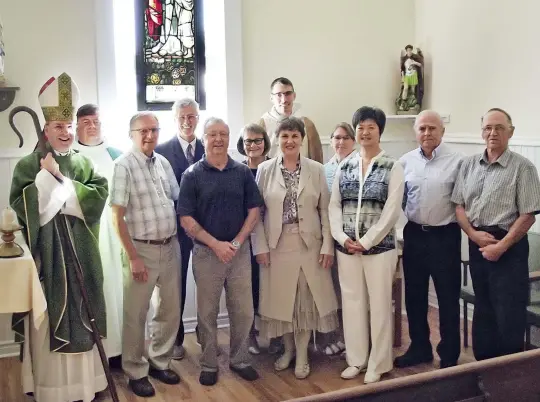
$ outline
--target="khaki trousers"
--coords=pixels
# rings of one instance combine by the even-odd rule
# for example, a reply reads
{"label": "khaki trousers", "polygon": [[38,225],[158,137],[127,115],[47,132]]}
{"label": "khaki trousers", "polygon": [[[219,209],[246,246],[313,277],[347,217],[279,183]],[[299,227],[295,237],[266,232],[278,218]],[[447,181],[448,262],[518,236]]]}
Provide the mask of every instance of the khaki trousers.
{"label": "khaki trousers", "polygon": [[254,316],[251,286],[251,263],[249,241],[246,241],[237,252],[232,261],[226,264],[221,262],[210,248],[198,244],[194,245],[192,257],[194,278],[197,286],[198,325],[202,349],[200,364],[203,371],[218,371],[217,350],[217,322],[220,300],[223,289],[225,289],[226,301],[230,325],[230,365],[238,368],[242,368],[250,365],[250,359],[248,351],[250,332]]}
{"label": "khaki trousers", "polygon": [[[377,254],[371,255],[347,255],[337,250],[337,258],[342,297],[343,325],[347,362],[349,366],[367,366],[368,373],[381,375],[393,369],[392,351],[393,332],[392,319],[392,287],[394,274],[396,269],[397,255],[396,249]],[[369,346],[371,338],[371,351]]]}
{"label": "khaki trousers", "polygon": [[[139,379],[147,376],[150,364],[157,369],[162,370],[168,369],[180,321],[180,306],[179,285],[180,247],[175,235],[169,244],[163,245],[152,245],[134,241],[134,245],[139,256],[143,261],[148,271],[148,280],[144,282],[138,282],[133,279],[129,266],[124,270],[124,314],[122,348],[122,365],[125,372],[130,379]],[[148,309],[153,292],[157,286],[157,302],[150,328],[150,334],[151,340],[146,358],[145,341],[145,328]]]}

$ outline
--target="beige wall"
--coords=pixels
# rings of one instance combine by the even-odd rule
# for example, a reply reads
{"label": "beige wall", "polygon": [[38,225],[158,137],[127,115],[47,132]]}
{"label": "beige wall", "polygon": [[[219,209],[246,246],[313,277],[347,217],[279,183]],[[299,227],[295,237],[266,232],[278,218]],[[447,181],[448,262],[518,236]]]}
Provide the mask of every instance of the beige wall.
{"label": "beige wall", "polygon": [[427,85],[427,104],[442,112],[451,113],[451,123],[446,132],[479,133],[480,117],[483,112],[495,106],[507,109],[513,117],[516,127],[516,137],[531,137],[539,135],[537,118],[540,92],[539,66],[540,60],[539,51],[540,25],[537,20],[540,10],[540,2],[533,0],[514,1],[510,0],[416,0],[416,38],[427,56],[427,71],[431,78]]}
{"label": "beige wall", "polygon": [[[4,27],[3,33],[6,50],[6,61],[5,72],[8,85],[21,87],[16,96],[14,106],[19,105],[29,106],[40,114],[37,98],[41,86],[52,76],[56,76],[65,71],[69,73],[79,86],[82,102],[97,101],[97,79],[95,49],[95,34],[93,1],[71,0],[54,0],[40,1],[36,0],[29,2],[0,0],[0,14]],[[7,123],[9,111],[0,113],[0,148],[16,148],[19,142]],[[34,128],[28,116],[17,120],[24,131],[25,149],[32,150],[37,140]]]}
{"label": "beige wall", "polygon": [[332,2],[317,0],[243,0],[243,29],[244,117],[246,121],[256,121],[271,105],[269,98],[271,80],[279,76],[287,76],[295,85],[297,100],[301,104],[305,114],[313,119],[322,137],[328,136],[330,130],[341,120],[350,121],[354,110],[363,105],[377,105],[388,113],[394,114],[393,103],[399,89],[399,50],[414,39],[414,0],[336,0]]}

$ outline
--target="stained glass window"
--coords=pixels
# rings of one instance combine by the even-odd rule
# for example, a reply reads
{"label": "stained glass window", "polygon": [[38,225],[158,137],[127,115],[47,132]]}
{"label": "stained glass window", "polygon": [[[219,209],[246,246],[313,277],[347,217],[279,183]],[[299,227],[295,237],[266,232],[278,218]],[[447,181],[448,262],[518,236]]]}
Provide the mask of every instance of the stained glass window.
{"label": "stained glass window", "polygon": [[203,110],[205,106],[205,94],[203,82],[205,67],[205,54],[202,6],[202,0],[136,0],[136,32],[137,42],[136,59],[138,110],[160,110],[169,109],[174,101],[186,96],[195,98]]}

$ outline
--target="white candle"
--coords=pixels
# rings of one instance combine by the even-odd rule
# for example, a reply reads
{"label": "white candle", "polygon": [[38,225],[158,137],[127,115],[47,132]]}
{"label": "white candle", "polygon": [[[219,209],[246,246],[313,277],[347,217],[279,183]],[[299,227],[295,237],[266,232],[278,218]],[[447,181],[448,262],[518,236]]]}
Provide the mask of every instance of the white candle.
{"label": "white candle", "polygon": [[2,217],[2,228],[5,230],[9,230],[13,228],[16,217],[16,216],[15,212],[10,208],[8,207],[3,210]]}

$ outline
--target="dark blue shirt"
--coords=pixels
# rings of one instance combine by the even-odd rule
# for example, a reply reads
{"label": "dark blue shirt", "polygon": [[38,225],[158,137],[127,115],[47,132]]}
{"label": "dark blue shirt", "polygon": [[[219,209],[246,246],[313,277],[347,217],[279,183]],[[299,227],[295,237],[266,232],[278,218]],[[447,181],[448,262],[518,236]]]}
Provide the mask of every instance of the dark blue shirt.
{"label": "dark blue shirt", "polygon": [[208,163],[204,156],[200,161],[194,164],[184,172],[181,182],[179,199],[177,205],[177,215],[182,216],[190,216],[198,222],[207,232],[220,241],[232,241],[240,231],[248,214],[248,210],[263,205],[263,201],[250,169],[244,164],[235,161],[229,157],[228,162],[223,170],[219,170]]}

